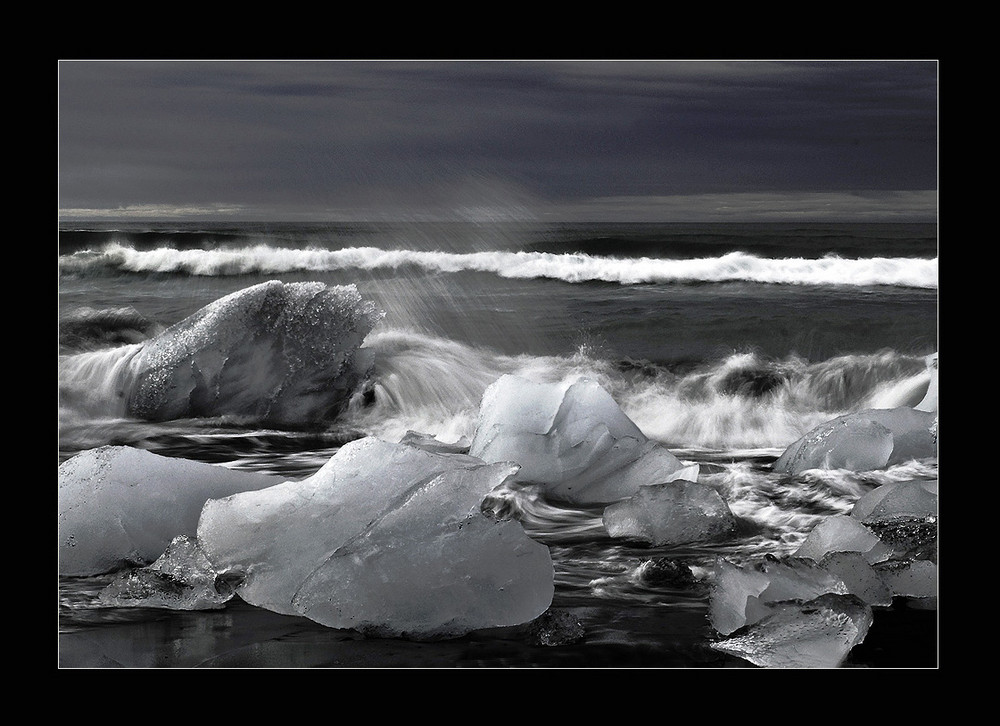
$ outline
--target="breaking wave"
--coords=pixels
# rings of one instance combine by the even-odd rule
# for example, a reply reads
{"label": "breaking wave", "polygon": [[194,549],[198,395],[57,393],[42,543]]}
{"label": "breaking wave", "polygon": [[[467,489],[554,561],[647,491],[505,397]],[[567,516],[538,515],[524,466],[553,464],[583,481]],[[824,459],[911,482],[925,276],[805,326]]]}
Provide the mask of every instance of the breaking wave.
{"label": "breaking wave", "polygon": [[60,271],[67,275],[112,270],[124,273],[161,273],[197,276],[267,275],[294,272],[367,271],[417,269],[432,273],[482,272],[515,279],[554,279],[571,283],[604,282],[625,285],[646,284],[744,282],[792,285],[884,286],[936,289],[938,284],[938,259],[876,257],[855,259],[832,256],[815,259],[797,257],[767,258],[736,251],[719,256],[685,259],[607,257],[580,253],[557,253],[529,251],[486,251],[465,253],[368,247],[353,247],[335,250],[282,248],[264,245],[212,250],[163,248],[140,250],[112,242],[98,251],[82,250],[60,258]]}

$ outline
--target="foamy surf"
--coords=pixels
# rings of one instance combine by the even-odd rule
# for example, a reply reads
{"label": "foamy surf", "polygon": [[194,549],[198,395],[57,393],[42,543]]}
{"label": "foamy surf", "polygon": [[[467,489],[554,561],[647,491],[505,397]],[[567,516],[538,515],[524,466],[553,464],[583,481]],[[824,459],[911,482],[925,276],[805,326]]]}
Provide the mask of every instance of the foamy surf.
{"label": "foamy surf", "polygon": [[369,247],[292,249],[261,244],[239,248],[206,250],[161,248],[140,251],[118,243],[109,243],[98,251],[82,251],[60,259],[62,272],[83,274],[89,268],[106,267],[132,273],[170,273],[196,276],[269,275],[298,272],[385,271],[416,269],[432,273],[483,272],[510,279],[553,279],[570,283],[603,282],[630,285],[642,284],[743,282],[791,285],[884,286],[936,289],[938,284],[938,259],[874,257],[853,259],[834,256],[812,259],[799,257],[767,258],[737,251],[715,257],[683,259],[607,257],[578,253],[557,254],[544,252],[498,250],[466,253]]}

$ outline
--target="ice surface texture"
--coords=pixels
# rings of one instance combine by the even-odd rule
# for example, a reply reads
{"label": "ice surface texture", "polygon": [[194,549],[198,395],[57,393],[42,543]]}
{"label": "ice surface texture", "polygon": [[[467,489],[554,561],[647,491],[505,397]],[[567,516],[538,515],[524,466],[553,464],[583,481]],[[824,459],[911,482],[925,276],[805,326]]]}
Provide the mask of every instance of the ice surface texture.
{"label": "ice surface texture", "polygon": [[115,607],[154,607],[178,610],[201,610],[222,608],[233,595],[232,584],[216,573],[195,540],[187,535],[180,535],[171,542],[161,557],[147,567],[128,569],[117,574],[114,580],[99,593],[99,600],[103,605]]}
{"label": "ice surface texture", "polygon": [[529,539],[518,522],[493,520],[479,511],[486,494],[512,477],[518,467],[506,462],[489,465],[469,455],[436,452],[370,437],[346,444],[311,478],[207,502],[198,527],[198,540],[215,569],[244,577],[237,594],[247,602],[279,613],[303,615],[330,627],[349,628],[384,636],[441,637],[462,634],[474,629],[528,622],[549,608],[554,590],[554,572],[548,547]]}
{"label": "ice surface texture", "polygon": [[511,461],[520,465],[516,481],[542,485],[547,496],[554,500],[577,504],[611,503],[636,494],[640,486],[663,483],[679,479],[697,481],[697,466],[687,467],[668,450],[647,438],[597,382],[586,378],[568,379],[558,383],[538,382],[507,374],[498,380],[484,392],[475,433],[468,453],[489,462]]}
{"label": "ice surface texture", "polygon": [[863,522],[868,523],[901,517],[916,518],[936,517],[938,513],[938,481],[907,481],[886,483],[868,492],[856,502],[851,512],[851,516]]}
{"label": "ice surface texture", "polygon": [[817,426],[787,448],[774,464],[774,470],[781,473],[796,474],[812,469],[844,469],[854,471],[870,471],[916,459],[937,457],[937,413],[905,407],[890,409],[870,409],[842,416]]}
{"label": "ice surface texture", "polygon": [[770,668],[835,668],[842,664],[852,648],[863,641],[873,621],[872,608],[854,595],[826,594],[802,603],[783,603],[762,619],[737,636],[713,643],[714,649],[742,658],[758,666]]}
{"label": "ice surface texture", "polygon": [[354,286],[329,287],[319,282],[287,283],[269,281],[236,292],[216,301],[141,345],[129,362],[134,377],[127,400],[127,413],[133,417],[156,420],[225,415],[245,416],[275,425],[306,425],[334,417],[346,403],[373,363],[360,345],[383,314],[371,303],[363,300]]}
{"label": "ice surface texture", "polygon": [[83,576],[109,572],[128,564],[147,564],[158,558],[176,535],[194,535],[203,505],[208,499],[275,485],[281,479],[263,474],[237,471],[210,464],[166,457],[130,447],[106,446],[80,453],[60,464],[58,475],[58,509],[59,571],[62,575]]}
{"label": "ice surface texture", "polygon": [[716,540],[732,534],[736,527],[736,520],[728,506],[717,491],[706,485],[680,480],[676,480],[665,484],[642,486],[634,496],[611,505],[604,510],[603,523],[609,536],[636,539],[657,546]]}

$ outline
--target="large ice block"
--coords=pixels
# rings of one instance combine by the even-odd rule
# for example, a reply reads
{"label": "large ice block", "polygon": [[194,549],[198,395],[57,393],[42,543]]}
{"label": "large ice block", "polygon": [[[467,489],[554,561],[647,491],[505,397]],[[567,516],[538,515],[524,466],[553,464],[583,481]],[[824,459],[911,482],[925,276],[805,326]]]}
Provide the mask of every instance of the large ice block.
{"label": "large ice block", "polygon": [[844,469],[854,471],[871,471],[912,460],[933,458],[937,456],[937,413],[904,407],[890,409],[870,409],[842,416],[817,426],[788,447],[774,464],[774,470],[781,473],[796,474],[811,469]]}
{"label": "large ice block", "polygon": [[445,637],[461,635],[476,629],[524,624],[541,615],[550,606],[554,591],[554,571],[548,548],[529,538],[515,520],[497,520],[478,511],[483,489],[481,479],[498,485],[513,473],[514,467],[502,463],[478,469],[446,471],[415,490],[413,495],[370,525],[365,531],[340,547],[306,578],[293,598],[293,609],[316,621],[334,628],[348,628],[380,636]]}
{"label": "large ice block", "polygon": [[489,462],[510,461],[520,464],[517,481],[542,485],[547,496],[555,500],[579,504],[611,503],[635,494],[642,485],[658,484],[678,479],[697,480],[697,466],[686,466],[664,447],[648,439],[625,414],[611,396],[596,381],[585,378],[570,378],[557,383],[539,382],[507,374],[486,389],[469,453]]}
{"label": "large ice block", "polygon": [[211,304],[142,344],[127,362],[129,370],[125,413],[134,417],[155,420],[226,415],[245,416],[273,425],[304,426],[332,418],[344,407],[372,365],[372,358],[359,346],[383,315],[352,286],[329,287],[319,282],[286,283],[270,281],[237,291]]}
{"label": "large ice block", "polygon": [[131,564],[147,564],[157,559],[174,537],[183,534],[194,535],[203,504],[209,499],[272,486],[281,479],[268,475],[229,469],[221,466],[167,457],[131,447],[105,446],[79,453],[61,464],[58,475],[58,509],[59,571],[61,575],[83,576],[109,572]]}
{"label": "large ice block", "polygon": [[510,480],[518,467],[509,463],[487,464],[469,455],[437,452],[369,437],[346,444],[312,477],[206,503],[198,528],[199,541],[216,570],[244,578],[237,592],[246,602],[281,613],[303,615],[332,627],[357,629],[373,633],[426,637],[458,634],[468,629],[524,622],[540,615],[551,603],[554,574],[548,548],[527,538],[519,522],[495,520],[480,513],[482,503],[488,492]]}

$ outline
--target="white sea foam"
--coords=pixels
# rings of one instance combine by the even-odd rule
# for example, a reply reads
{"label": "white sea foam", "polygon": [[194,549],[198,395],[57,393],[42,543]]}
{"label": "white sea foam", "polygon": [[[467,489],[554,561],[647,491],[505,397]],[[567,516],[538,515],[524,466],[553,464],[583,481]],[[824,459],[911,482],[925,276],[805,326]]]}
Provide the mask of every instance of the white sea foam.
{"label": "white sea foam", "polygon": [[357,398],[343,421],[348,425],[394,441],[412,429],[449,442],[474,435],[481,397],[489,385],[506,373],[550,384],[583,375],[599,382],[647,437],[669,445],[708,448],[783,448],[816,425],[854,409],[865,406],[871,393],[895,381],[907,379],[924,366],[923,358],[884,351],[871,355],[844,356],[812,364],[793,358],[774,362],[743,352],[679,375],[661,367],[655,375],[635,375],[583,348],[569,356],[511,356],[419,332],[385,328],[370,335],[364,345],[373,354],[375,365],[372,375],[374,399],[363,406]]}
{"label": "white sea foam", "polygon": [[221,276],[253,273],[266,274],[301,271],[324,272],[343,270],[389,270],[414,267],[435,273],[484,272],[515,279],[554,279],[574,283],[599,281],[625,285],[665,283],[749,282],[768,284],[873,286],[878,285],[936,289],[938,285],[938,259],[892,258],[883,257],[856,259],[828,256],[819,259],[797,258],[769,259],[738,251],[715,257],[681,259],[604,257],[579,253],[565,254],[519,251],[485,251],[465,253],[368,247],[353,247],[336,250],[280,248],[264,245],[227,249],[206,250],[161,248],[152,250],[137,250],[112,242],[96,257],[92,252],[78,253],[61,262],[67,270],[76,270],[83,264],[108,265],[132,272],[181,273],[198,276]]}

